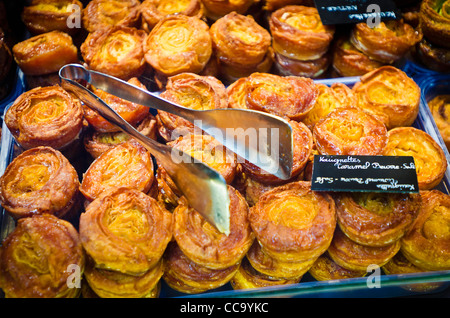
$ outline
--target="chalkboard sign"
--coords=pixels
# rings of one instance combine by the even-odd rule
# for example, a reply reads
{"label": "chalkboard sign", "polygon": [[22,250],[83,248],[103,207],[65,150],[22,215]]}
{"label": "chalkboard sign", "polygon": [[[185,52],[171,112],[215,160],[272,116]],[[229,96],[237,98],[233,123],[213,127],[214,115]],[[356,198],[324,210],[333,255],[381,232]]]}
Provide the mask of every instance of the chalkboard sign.
{"label": "chalkboard sign", "polygon": [[393,20],[401,18],[401,14],[393,0],[388,0],[315,0],[315,5],[318,10],[321,20],[324,25],[347,24],[365,22],[371,27],[378,25],[380,21]]}
{"label": "chalkboard sign", "polygon": [[417,180],[417,175],[413,157],[409,156],[349,156],[327,155],[315,155],[314,159],[311,186],[312,190],[319,191],[325,191],[346,192],[350,191],[371,192],[386,192],[403,193],[410,192],[415,193],[419,192]]}

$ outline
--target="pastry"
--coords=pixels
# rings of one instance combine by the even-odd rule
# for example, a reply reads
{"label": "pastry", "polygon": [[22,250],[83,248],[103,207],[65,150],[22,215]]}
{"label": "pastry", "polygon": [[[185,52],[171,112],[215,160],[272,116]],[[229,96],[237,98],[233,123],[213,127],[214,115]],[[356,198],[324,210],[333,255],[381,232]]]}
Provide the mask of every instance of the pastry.
{"label": "pastry", "polygon": [[325,281],[345,279],[352,278],[363,277],[368,273],[364,270],[350,270],[340,266],[332,260],[326,252],[319,257],[311,267],[308,272],[312,277],[318,281]]}
{"label": "pastry", "polygon": [[245,14],[253,4],[257,2],[256,0],[201,0],[205,8],[205,13],[206,17],[212,21],[214,21],[234,11],[239,14]]}
{"label": "pastry", "polygon": [[12,49],[14,59],[22,71],[27,75],[44,75],[56,72],[63,66],[66,64],[78,62],[78,49],[73,43],[71,36],[66,33],[59,31],[52,31],[34,36],[15,44]]}
{"label": "pastry", "polygon": [[428,102],[429,107],[434,120],[443,139],[448,149],[450,149],[450,123],[449,119],[450,111],[450,95],[437,95]]}
{"label": "pastry", "polygon": [[424,270],[432,271],[437,270],[446,270],[450,269],[450,237],[449,233],[450,213],[450,196],[438,190],[427,190],[421,192],[422,200],[422,206],[416,220],[409,231],[401,240],[401,251],[406,258],[414,265]]}
{"label": "pastry", "polygon": [[[4,33],[2,29],[0,27],[0,83],[4,83],[10,73],[11,68],[12,70],[13,62],[13,55],[10,48],[9,47]],[[0,93],[1,94],[3,94],[3,92]],[[3,99],[3,97],[0,97],[1,98]],[[6,97],[6,92],[5,95]]]}
{"label": "pastry", "polygon": [[412,127],[399,127],[393,129],[388,132],[388,142],[382,155],[391,156],[411,156],[413,157],[417,175],[418,186],[420,190],[431,189],[437,186],[443,178],[447,167],[447,161],[444,152],[439,144],[427,133],[419,129]]}
{"label": "pastry", "polygon": [[263,9],[269,11],[273,11],[288,5],[297,5],[314,6],[314,4],[313,0],[264,0],[263,3]]}
{"label": "pastry", "polygon": [[317,59],[313,60],[309,60],[303,61],[290,58],[276,52],[274,64],[276,73],[283,76],[296,76],[314,78],[318,78],[326,72],[331,62],[331,58],[330,54],[325,54],[321,57]]}
{"label": "pastry", "polygon": [[61,150],[77,140],[82,130],[83,120],[83,112],[80,102],[70,94],[58,85],[53,86],[35,88],[22,93],[6,111],[4,121],[17,142],[25,149],[41,146],[47,146]]}
{"label": "pastry", "polygon": [[439,72],[444,72],[446,73],[450,71],[450,48],[438,46],[432,44],[424,38],[416,45],[415,52],[418,60],[422,62],[428,69]]}
{"label": "pastry", "polygon": [[340,107],[330,113],[316,123],[313,129],[313,135],[315,144],[319,153],[325,155],[378,155],[382,154],[388,140],[387,129],[383,123],[373,116],[357,107]]}
{"label": "pastry", "polygon": [[420,5],[420,27],[425,38],[434,44],[448,48],[450,48],[450,3],[446,0],[423,0]]}
{"label": "pastry", "polygon": [[178,188],[162,165],[157,161],[157,168],[155,177],[157,181],[157,185],[158,191],[157,196],[157,200],[166,207],[169,211],[173,212],[174,208],[178,205],[178,201],[183,194]]}
{"label": "pastry", "polygon": [[375,116],[385,124],[388,129],[403,126],[411,126],[417,117],[419,110],[421,90],[414,80],[401,70],[392,66],[384,66],[363,75],[360,79],[353,87],[353,91],[358,100],[358,107]]}
{"label": "pastry", "polygon": [[0,250],[0,286],[7,298],[75,298],[79,296],[81,289],[79,285],[85,266],[85,255],[77,232],[73,225],[50,214],[43,214],[21,219],[15,228],[2,243]]}

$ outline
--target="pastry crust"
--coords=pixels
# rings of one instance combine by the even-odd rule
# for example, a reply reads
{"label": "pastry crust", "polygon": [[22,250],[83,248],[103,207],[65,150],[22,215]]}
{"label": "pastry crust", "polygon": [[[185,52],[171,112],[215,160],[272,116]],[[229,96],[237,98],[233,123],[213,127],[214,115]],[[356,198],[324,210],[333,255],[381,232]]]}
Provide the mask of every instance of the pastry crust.
{"label": "pastry crust", "polygon": [[150,189],[153,183],[154,175],[153,164],[151,154],[140,144],[134,140],[130,140],[111,149],[105,152],[92,162],[92,163],[84,174],[80,187],[80,191],[88,201],[92,201],[101,195],[101,193],[114,187],[127,187],[147,193]]}
{"label": "pastry crust", "polygon": [[276,52],[274,64],[276,72],[280,75],[285,76],[301,76],[311,78],[317,78],[324,74],[328,69],[328,68],[331,63],[331,54],[325,54],[321,57],[317,59],[313,60],[308,60],[304,61],[292,59]]}
{"label": "pastry crust", "polygon": [[373,116],[359,108],[353,107],[340,107],[330,113],[316,123],[313,129],[313,135],[316,147],[320,154],[329,155],[380,155],[386,146],[388,138],[386,126],[383,123]]}
{"label": "pastry crust", "polygon": [[80,102],[70,94],[58,85],[53,86],[39,87],[32,89],[21,94],[10,107],[6,112],[4,120],[15,139],[24,149],[28,149],[39,146],[48,146],[57,149],[62,149],[71,143],[77,140],[82,130],[83,118],[82,108]]}
{"label": "pastry crust", "polygon": [[418,214],[421,203],[420,195],[411,193],[383,193],[361,192],[353,193],[339,193],[335,198],[338,224],[341,230],[351,239],[359,244],[369,246],[384,246],[389,245],[402,238],[409,229],[416,218]]}
{"label": "pastry crust", "polygon": [[434,44],[448,48],[450,48],[450,5],[449,1],[435,0],[425,0],[421,2],[420,9],[420,24],[424,37]]}
{"label": "pastry crust", "polygon": [[444,175],[447,168],[447,161],[444,152],[438,143],[427,133],[419,129],[412,127],[400,127],[392,129],[388,133],[388,142],[383,154],[389,156],[413,156],[416,169],[418,185],[420,190],[432,189],[440,183]]}
{"label": "pastry crust", "polygon": [[245,14],[252,5],[258,1],[256,0],[201,0],[205,8],[205,14],[207,18],[213,21],[217,20],[222,17],[234,11],[239,14]]}
{"label": "pastry crust", "polygon": [[450,149],[450,95],[438,95],[428,102],[429,107],[436,124],[443,139],[448,149]]}
{"label": "pastry crust", "polygon": [[313,0],[264,0],[263,5],[263,9],[269,11],[273,11],[288,5],[297,5],[314,6],[314,4]]}
{"label": "pastry crust", "polygon": [[417,117],[419,110],[421,92],[419,86],[406,73],[399,69],[392,66],[383,66],[362,76],[359,81],[353,87],[353,91],[357,98],[359,107],[375,116],[385,124],[388,129],[403,126],[411,126]]}
{"label": "pastry crust", "polygon": [[416,55],[421,62],[429,69],[434,71],[446,73],[450,71],[450,48],[442,47],[432,44],[424,38],[416,45],[415,51]]}
{"label": "pastry crust", "polygon": [[248,219],[248,206],[245,200],[239,192],[230,186],[228,186],[228,190],[230,201],[230,233],[228,236],[220,232],[196,211],[187,205],[187,202],[183,201],[174,209],[174,237],[178,245],[185,255],[194,262],[202,266],[212,269],[224,269],[239,263],[245,255],[250,247],[254,239]]}
{"label": "pastry crust", "polygon": [[334,36],[335,27],[322,24],[317,8],[298,5],[289,5],[275,11],[270,15],[269,24],[273,42],[273,47],[275,52],[290,58],[298,60],[315,60],[323,56],[328,50],[331,42]]}
{"label": "pastry crust", "polygon": [[166,207],[169,211],[173,212],[174,208],[178,205],[178,201],[183,194],[178,188],[169,175],[168,175],[166,170],[161,166],[159,162],[157,162],[157,167],[156,176],[158,192],[156,197],[158,201]]}
{"label": "pastry crust", "polygon": [[329,256],[327,252],[320,256],[309,270],[308,272],[312,277],[318,281],[325,281],[345,279],[352,278],[360,277],[364,277],[367,273],[366,271],[360,271],[350,270],[343,267],[334,262]]}
{"label": "pastry crust", "polygon": [[401,239],[401,250],[403,254],[411,263],[420,268],[426,270],[448,270],[450,267],[450,235],[449,231],[450,215],[450,196],[438,190],[421,191],[422,201],[422,207],[416,220],[407,234]]}
{"label": "pastry crust", "polygon": [[44,214],[21,219],[15,228],[2,243],[0,250],[0,285],[7,298],[74,298],[79,296],[80,288],[70,288],[68,282],[72,283],[74,271],[83,276],[85,265],[85,255],[77,232],[73,225],[52,215]]}
{"label": "pastry crust", "polygon": [[212,55],[212,42],[209,30],[209,26],[201,19],[180,14],[173,14],[165,17],[151,30],[144,44],[145,60],[158,72],[166,76],[171,76],[185,72],[200,73],[205,67]]}
{"label": "pastry crust", "polygon": [[318,256],[326,251],[331,241],[336,224],[335,205],[333,200],[329,194],[311,191],[311,182],[299,181],[280,186],[264,193],[250,211],[249,217],[252,229],[264,253],[282,262],[299,262],[309,260]]}
{"label": "pastry crust", "polygon": [[40,34],[29,38],[14,45],[12,49],[14,59],[22,71],[27,75],[44,75],[56,72],[65,64],[74,63],[78,62],[78,49],[73,43],[71,36],[66,33],[59,31],[51,31],[46,33]]}

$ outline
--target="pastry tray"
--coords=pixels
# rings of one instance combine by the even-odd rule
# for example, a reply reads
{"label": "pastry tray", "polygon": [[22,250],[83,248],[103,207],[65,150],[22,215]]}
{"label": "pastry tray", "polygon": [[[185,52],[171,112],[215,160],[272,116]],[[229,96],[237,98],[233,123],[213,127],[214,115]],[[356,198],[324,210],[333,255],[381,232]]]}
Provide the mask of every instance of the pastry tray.
{"label": "pastry tray", "polygon": [[[446,271],[425,272],[411,274],[385,275],[380,268],[380,276],[370,272],[365,277],[326,281],[317,281],[308,274],[304,275],[299,283],[290,285],[282,285],[262,288],[241,290],[233,290],[229,283],[219,288],[202,293],[190,295],[181,293],[171,289],[161,278],[161,287],[160,298],[184,297],[197,298],[240,298],[263,297],[306,297],[310,298],[375,297],[400,297],[425,294],[432,295],[447,290],[450,286],[450,270]],[[422,94],[419,114],[413,126],[429,133],[443,148],[448,162],[450,162],[450,156],[435,124],[428,107],[427,102],[437,94],[445,92],[450,94],[450,76],[433,75],[422,77],[421,86]],[[4,173],[7,166],[18,153],[18,149],[11,134],[3,122],[2,129],[0,160],[0,176]],[[0,209],[0,243],[15,227],[14,222],[4,209]],[[329,85],[338,81],[351,87],[360,77],[345,77],[319,80],[315,81]],[[430,291],[424,292],[411,291],[410,286],[426,283],[437,283],[437,287]],[[450,169],[448,165],[443,181],[436,188],[449,195]],[[9,100],[0,104],[0,109],[6,111],[14,100]]]}

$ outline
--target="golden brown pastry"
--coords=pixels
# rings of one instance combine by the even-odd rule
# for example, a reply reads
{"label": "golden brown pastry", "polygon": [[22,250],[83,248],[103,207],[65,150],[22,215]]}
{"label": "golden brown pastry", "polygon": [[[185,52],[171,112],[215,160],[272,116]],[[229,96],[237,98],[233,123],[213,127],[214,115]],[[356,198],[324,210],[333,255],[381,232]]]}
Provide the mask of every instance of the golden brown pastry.
{"label": "golden brown pastry", "polygon": [[445,47],[437,46],[431,43],[424,38],[420,42],[416,44],[415,51],[417,57],[419,61],[429,69],[434,71],[441,72],[450,72],[450,49]]}
{"label": "golden brown pastry", "polygon": [[146,67],[143,45],[146,37],[145,31],[134,28],[122,26],[117,26],[99,29],[90,33],[82,44],[80,49],[84,60],[92,70],[102,72],[119,78],[125,80],[142,75]]}
{"label": "golden brown pastry", "polygon": [[317,78],[324,74],[328,69],[331,62],[331,54],[326,54],[319,58],[314,60],[306,60],[308,61],[297,60],[290,58],[276,52],[275,56],[275,60],[274,64],[276,72],[280,75],[285,76],[300,76],[312,78]]}
{"label": "golden brown pastry", "polygon": [[213,269],[205,267],[193,261],[186,256],[179,247],[176,242],[172,241],[168,246],[164,255],[165,270],[163,276],[164,281],[168,284],[168,286],[177,291],[188,294],[194,294],[203,292],[220,287],[229,282],[238,270],[240,263],[238,263],[222,269]]}
{"label": "golden brown pastry", "polygon": [[340,107],[330,113],[316,123],[313,129],[313,135],[315,144],[319,153],[326,155],[378,155],[382,154],[388,139],[386,126],[383,123],[373,116],[357,107]]}
{"label": "golden brown pastry", "polygon": [[82,19],[83,27],[90,33],[106,27],[118,26],[137,27],[139,22],[140,14],[139,8],[140,4],[140,0],[91,0],[82,11]]}
{"label": "golden brown pastry", "polygon": [[212,55],[212,41],[209,31],[209,27],[204,21],[197,17],[192,17],[181,14],[172,14],[160,20],[156,26],[150,32],[144,44],[145,59],[157,72],[167,76],[171,76],[185,72],[200,73],[205,67]]}
{"label": "golden brown pastry", "polygon": [[423,33],[424,37],[434,44],[448,48],[450,48],[450,2],[446,0],[425,0],[421,2],[420,9],[420,27]]}
{"label": "golden brown pastry", "polygon": [[194,262],[202,266],[212,269],[224,269],[239,263],[245,255],[250,247],[254,239],[248,219],[248,206],[245,200],[239,192],[230,186],[228,186],[228,190],[230,202],[230,234],[228,235],[221,233],[194,209],[188,206],[187,201],[180,202],[173,212],[174,216],[174,224],[173,235],[178,245],[185,255]]}
{"label": "golden brown pastry", "polygon": [[263,3],[263,9],[269,11],[273,11],[282,7],[289,5],[299,5],[310,6],[314,6],[314,4],[313,0],[264,0]]}
{"label": "golden brown pastry", "polygon": [[78,62],[78,49],[73,43],[71,36],[66,33],[59,31],[51,31],[46,33],[40,34],[29,38],[14,45],[12,49],[14,58],[17,64],[26,75],[43,75],[56,72],[65,64]]}
{"label": "golden brown pastry", "polygon": [[351,43],[360,51],[363,52],[372,59],[386,64],[390,64],[400,59],[401,58],[422,39],[422,33],[418,32],[410,25],[404,22],[403,19],[398,20],[381,21],[377,26],[371,27],[365,23],[357,23],[352,30],[350,38]]}
{"label": "golden brown pastry", "polygon": [[22,12],[21,17],[28,31],[33,34],[39,34],[57,30],[72,34],[76,33],[81,28],[74,27],[70,27],[68,21],[75,10],[82,10],[83,6],[82,2],[77,0],[32,0],[30,5],[24,7]]}
{"label": "golden brown pastry", "polygon": [[[79,296],[81,289],[76,286],[76,281],[80,281],[84,271],[85,263],[85,255],[77,232],[73,225],[52,215],[44,214],[21,219],[15,228],[2,243],[0,250],[0,287],[8,298],[74,298]],[[80,277],[75,277],[77,273]],[[70,286],[72,282],[75,286]]]}
{"label": "golden brown pastry", "polygon": [[41,214],[45,213],[54,215],[61,218],[67,218],[77,211],[79,200],[79,196],[78,188],[80,184],[76,170],[66,158],[58,151],[50,147],[37,147],[25,151],[12,160],[7,167],[4,173],[0,178],[0,199],[2,207],[15,219],[29,217],[35,214]]}
{"label": "golden brown pastry", "polygon": [[400,240],[390,245],[379,247],[374,247],[361,245],[351,240],[337,227],[333,237],[333,239],[327,251],[331,259],[340,266],[346,269],[354,271],[367,271],[368,267],[374,265],[383,266],[400,250]]}
{"label": "golden brown pastry", "polygon": [[234,11],[239,14],[245,14],[252,5],[258,1],[256,0],[202,0],[203,5],[204,3],[206,17],[211,20],[214,21]]}
{"label": "golden brown pastry", "polygon": [[334,35],[335,27],[322,24],[319,14],[316,8],[299,5],[289,5],[272,12],[269,20],[270,30],[273,40],[273,47],[275,52],[293,59],[300,60],[315,60],[323,56],[328,50]]}
{"label": "golden brown pastry", "polygon": [[450,235],[449,231],[450,217],[450,196],[438,190],[421,191],[422,201],[422,205],[418,217],[407,234],[401,239],[401,250],[404,256],[414,265],[422,269],[431,271],[438,270],[448,270],[450,267]]}
{"label": "golden brown pastry", "polygon": [[345,279],[352,278],[360,277],[364,277],[367,273],[366,271],[359,271],[351,270],[344,268],[333,261],[329,256],[327,252],[323,253],[311,267],[308,272],[312,277],[318,281],[324,281]]}
{"label": "golden brown pastry", "polygon": [[439,144],[427,133],[419,129],[412,127],[400,127],[392,129],[388,133],[388,142],[382,155],[393,156],[413,156],[416,169],[418,185],[420,190],[431,189],[437,186],[442,180],[447,168],[447,162],[444,152]]}
{"label": "golden brown pastry", "polygon": [[409,229],[416,218],[418,214],[421,203],[420,195],[412,193],[387,193],[365,192],[351,192],[347,193],[338,193],[335,198],[337,215],[337,219],[340,229],[352,240],[362,245],[373,246],[384,246],[389,245],[402,238]]}
{"label": "golden brown pastry", "polygon": [[174,208],[178,205],[178,201],[183,194],[178,188],[166,171],[158,161],[157,164],[157,168],[155,177],[157,182],[158,193],[156,197],[158,201],[162,203],[169,211],[173,212]]}
{"label": "golden brown pastry", "polygon": [[122,186],[127,187],[141,191],[145,193],[149,191],[152,185],[154,177],[154,173],[153,164],[150,153],[140,144],[136,141],[130,140],[111,149],[105,152],[96,159],[92,163],[84,174],[80,187],[80,191],[88,201],[92,201],[100,195],[104,191],[116,187]]}
{"label": "golden brown pastry", "polygon": [[360,79],[353,87],[353,91],[358,100],[358,106],[369,113],[375,116],[385,124],[388,129],[401,126],[409,126],[413,124],[419,112],[420,98],[421,93],[419,87],[414,80],[401,70],[392,66],[384,66],[363,75]]}
{"label": "golden brown pastry", "polygon": [[428,102],[431,113],[441,135],[448,149],[450,149],[450,119],[449,121],[450,113],[450,95],[438,95]]}
{"label": "golden brown pastry", "polygon": [[297,262],[309,260],[317,257],[327,249],[331,241],[336,224],[335,205],[333,200],[329,194],[311,191],[311,182],[299,181],[277,187],[263,194],[255,205],[250,210],[249,217],[251,226],[256,237],[261,246],[264,253],[280,261],[287,262]]}
{"label": "golden brown pastry", "polygon": [[278,185],[274,184],[268,184],[257,181],[248,176],[244,173],[240,173],[235,179],[238,179],[242,184],[242,189],[241,194],[242,192],[246,200],[250,207],[255,205],[258,200],[263,193],[268,191],[272,189]]}
{"label": "golden brown pastry", "polygon": [[168,243],[172,237],[172,215],[158,204],[156,200],[138,190],[124,187],[119,187],[103,192],[99,197],[88,205],[85,212],[81,214],[79,228],[81,241],[86,252],[94,262],[96,268],[119,272],[130,275],[141,275],[152,269],[160,260]]}
{"label": "golden brown pastry", "polygon": [[26,149],[39,146],[48,146],[58,149],[62,149],[78,139],[82,129],[83,119],[83,112],[79,100],[75,98],[61,87],[57,85],[56,86],[40,87],[32,89],[21,94],[6,112],[4,120],[11,133],[19,144]]}

